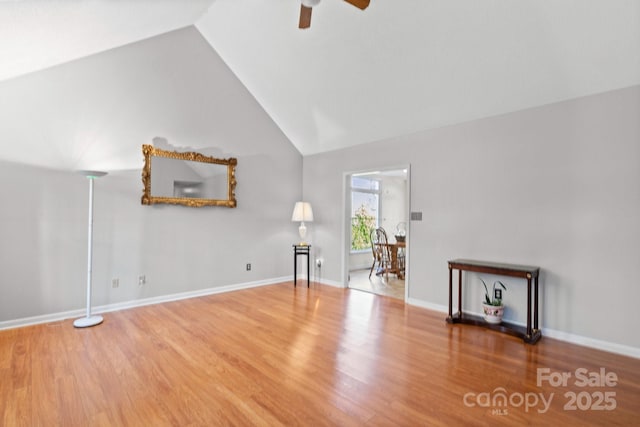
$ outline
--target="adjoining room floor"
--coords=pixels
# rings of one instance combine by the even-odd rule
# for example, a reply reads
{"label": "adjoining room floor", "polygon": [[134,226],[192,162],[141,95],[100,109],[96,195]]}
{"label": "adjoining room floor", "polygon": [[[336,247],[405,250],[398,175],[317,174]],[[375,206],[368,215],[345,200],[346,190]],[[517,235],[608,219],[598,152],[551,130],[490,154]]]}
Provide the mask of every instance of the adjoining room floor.
{"label": "adjoining room floor", "polygon": [[349,272],[350,279],[349,282],[349,288],[391,297],[404,300],[405,296],[405,279],[399,279],[393,274],[388,274],[388,280],[383,276],[377,276],[373,273],[369,279],[369,269],[363,269],[359,270],[354,270]]}

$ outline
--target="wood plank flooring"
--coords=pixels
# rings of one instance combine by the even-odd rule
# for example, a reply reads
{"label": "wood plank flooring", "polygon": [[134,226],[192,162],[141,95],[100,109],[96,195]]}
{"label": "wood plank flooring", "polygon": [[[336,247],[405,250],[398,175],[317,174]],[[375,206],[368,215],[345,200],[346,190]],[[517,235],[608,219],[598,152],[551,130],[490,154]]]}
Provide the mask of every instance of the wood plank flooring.
{"label": "wood plank flooring", "polygon": [[[0,331],[0,424],[4,426],[197,426],[226,425],[289,426],[544,425],[637,425],[640,420],[640,360],[546,339],[531,347],[516,338],[471,326],[445,324],[445,314],[406,305],[400,300],[357,291],[314,284],[308,289],[287,283],[108,313],[102,325],[82,330],[73,328],[71,320],[4,331]],[[538,368],[544,369],[553,381],[566,371],[572,375],[564,386],[545,380],[538,386]],[[582,376],[591,378],[605,369],[609,385],[582,386]],[[618,377],[613,386],[611,375]]]}

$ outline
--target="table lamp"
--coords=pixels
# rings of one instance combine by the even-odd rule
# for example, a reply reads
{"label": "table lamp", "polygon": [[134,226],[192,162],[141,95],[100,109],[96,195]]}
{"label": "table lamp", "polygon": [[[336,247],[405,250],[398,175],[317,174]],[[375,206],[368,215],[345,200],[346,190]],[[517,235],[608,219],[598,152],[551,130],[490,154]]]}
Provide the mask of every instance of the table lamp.
{"label": "table lamp", "polygon": [[300,201],[295,204],[291,220],[294,221],[300,221],[299,233],[301,240],[299,245],[305,246],[308,244],[304,241],[306,234],[306,230],[305,221],[309,222],[313,222],[313,212],[310,203]]}

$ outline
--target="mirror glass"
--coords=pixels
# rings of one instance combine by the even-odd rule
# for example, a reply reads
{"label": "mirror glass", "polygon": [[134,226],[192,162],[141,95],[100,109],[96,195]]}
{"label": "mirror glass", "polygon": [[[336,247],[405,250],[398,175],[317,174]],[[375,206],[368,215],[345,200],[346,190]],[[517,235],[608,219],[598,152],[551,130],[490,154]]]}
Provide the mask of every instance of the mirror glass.
{"label": "mirror glass", "polygon": [[142,204],[166,203],[197,207],[204,206],[219,206],[236,207],[235,191],[235,167],[238,161],[234,158],[219,159],[194,152],[181,153],[163,150],[150,145],[143,145],[143,152],[145,159],[145,163],[142,175],[144,186]]}

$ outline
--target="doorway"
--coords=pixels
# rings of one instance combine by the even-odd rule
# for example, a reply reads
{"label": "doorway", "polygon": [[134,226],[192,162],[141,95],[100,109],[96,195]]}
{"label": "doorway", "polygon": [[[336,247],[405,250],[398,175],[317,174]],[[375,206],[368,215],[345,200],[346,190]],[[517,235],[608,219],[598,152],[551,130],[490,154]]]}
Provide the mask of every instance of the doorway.
{"label": "doorway", "polygon": [[[409,165],[385,169],[356,172],[346,174],[344,183],[345,187],[345,234],[344,282],[350,288],[404,300],[408,299],[409,234],[410,180]],[[395,250],[399,251],[404,260],[402,271],[381,275],[374,262],[370,238],[371,228],[384,227],[390,244],[395,245]],[[395,243],[405,240],[405,247]]]}

